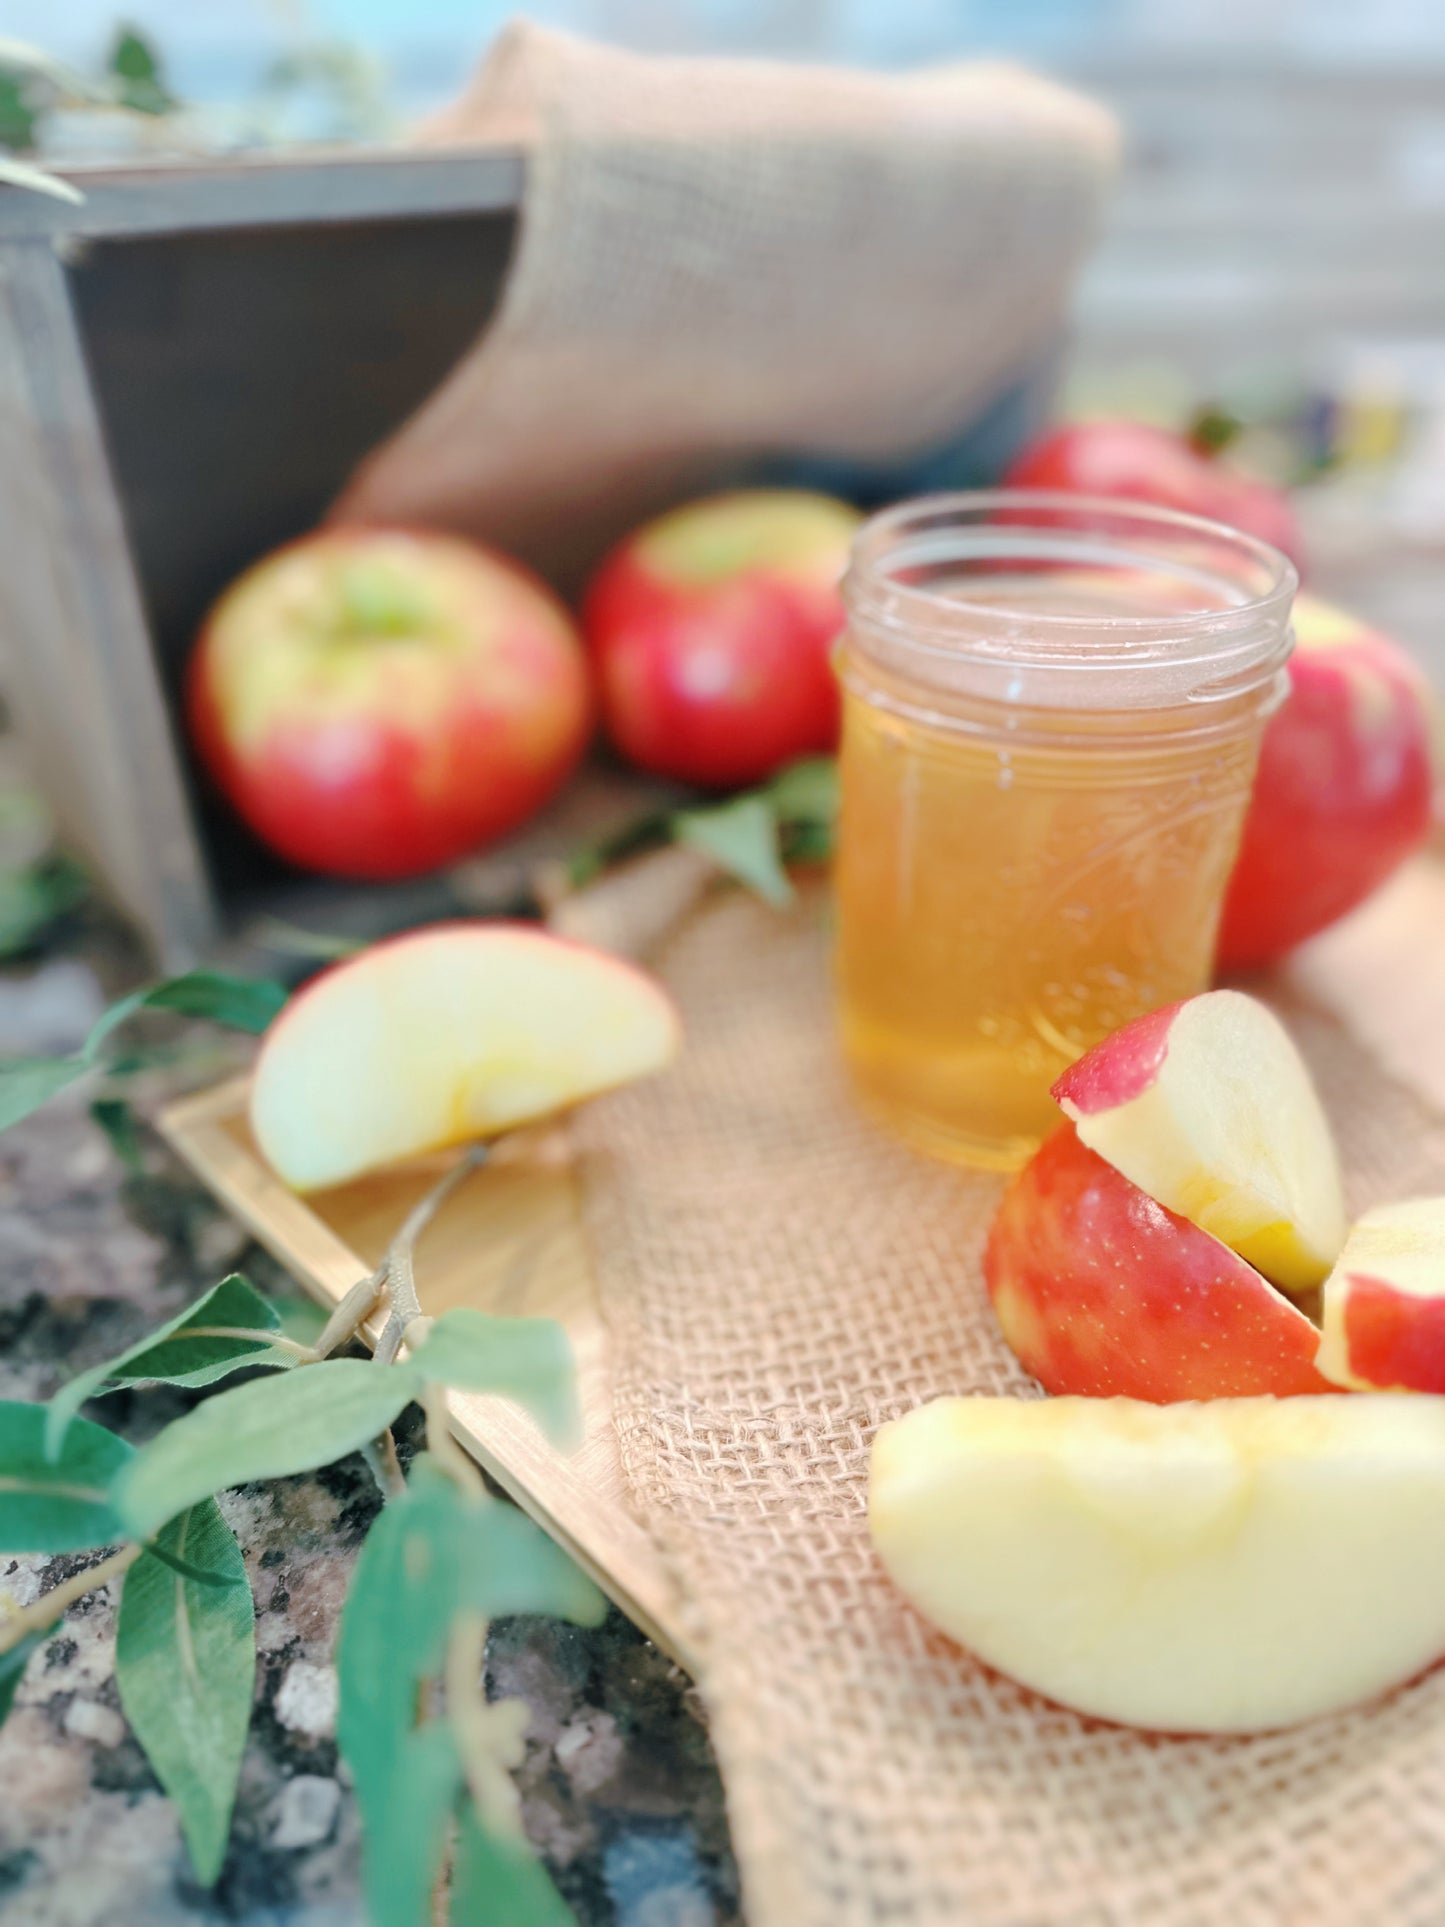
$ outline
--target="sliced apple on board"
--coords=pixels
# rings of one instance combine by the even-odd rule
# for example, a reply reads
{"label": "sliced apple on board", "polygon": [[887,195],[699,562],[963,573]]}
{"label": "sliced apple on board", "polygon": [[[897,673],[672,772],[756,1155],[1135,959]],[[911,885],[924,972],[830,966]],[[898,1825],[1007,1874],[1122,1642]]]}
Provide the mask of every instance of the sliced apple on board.
{"label": "sliced apple on board", "polygon": [[1323,1335],[1317,1360],[1320,1371],[1334,1383],[1351,1388],[1445,1393],[1445,1197],[1410,1200],[1372,1210],[1355,1223],[1321,1296]]}
{"label": "sliced apple on board", "polygon": [[1327,1276],[1344,1242],[1346,1223],[1338,1153],[1309,1072],[1283,1025],[1266,1007],[1240,992],[1219,989],[1151,1013],[1117,1030],[1078,1060],[1052,1087],[1056,1098],[1082,1140],[1155,1201],[1219,1239],[1276,1285],[1288,1291],[1310,1291]]}
{"label": "sliced apple on board", "polygon": [[1320,1332],[1302,1311],[1226,1244],[1157,1202],[1081,1141],[1073,1125],[1063,1125],[1014,1179],[995,1216],[984,1252],[984,1276],[1005,1340],[1027,1370],[1051,1393],[1105,1398],[1119,1395],[1153,1402],[1329,1392],[1334,1387],[1315,1367]]}
{"label": "sliced apple on board", "polygon": [[1166,1732],[1249,1732],[1281,1727],[1342,1709],[1410,1679],[1445,1653],[1445,1398],[1343,1395],[1281,1400],[1266,1398],[1157,1406],[1128,1400],[947,1398],[922,1406],[878,1432],[872,1456],[868,1517],[875,1547],[892,1579],[923,1615],[998,1671],[1083,1714]]}
{"label": "sliced apple on board", "polygon": [[320,976],[295,997],[268,1031],[253,1077],[249,1120],[259,1148],[278,1174],[297,1191],[332,1185],[416,1154],[491,1136],[557,1112],[664,1067],[677,1052],[681,1032],[674,1006],[650,976],[615,957],[521,925],[455,923],[417,931],[376,945]]}

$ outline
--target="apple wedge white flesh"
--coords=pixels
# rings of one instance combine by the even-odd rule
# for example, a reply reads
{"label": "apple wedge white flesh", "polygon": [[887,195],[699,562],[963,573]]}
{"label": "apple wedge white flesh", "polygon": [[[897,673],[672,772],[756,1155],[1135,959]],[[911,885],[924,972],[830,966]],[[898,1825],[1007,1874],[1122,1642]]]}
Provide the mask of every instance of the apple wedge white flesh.
{"label": "apple wedge white flesh", "polygon": [[1445,1393],[1445,1197],[1409,1200],[1368,1212],[1352,1227],[1338,1261],[1325,1283],[1322,1301],[1323,1334],[1316,1360],[1317,1369],[1332,1382],[1351,1388]]}
{"label": "apple wedge white flesh", "polygon": [[1413,1677],[1445,1653],[1445,1398],[1346,1394],[1156,1406],[1129,1400],[952,1398],[935,1401],[882,1428],[873,1447],[868,1517],[875,1547],[890,1576],[921,1613],[991,1666],[1060,1703],[1095,1717],[1166,1732],[1252,1732],[1290,1725],[1352,1705]]}
{"label": "apple wedge white flesh", "polygon": [[522,926],[460,923],[430,928],[382,943],[330,970],[302,991],[271,1026],[259,1057],[251,1090],[250,1121],[258,1146],[280,1176],[297,1191],[332,1185],[418,1153],[499,1134],[661,1069],[676,1053],[681,1034],[674,1006],[648,975],[612,956]]}
{"label": "apple wedge white flesh", "polygon": [[1220,989],[1149,1014],[1111,1034],[1064,1073],[1052,1089],[1083,1142],[1159,1203],[1214,1235],[1284,1291],[1310,1291],[1326,1277],[1343,1244],[1346,1225],[1338,1152],[1308,1070],[1283,1025],[1264,1005],[1239,992]]}

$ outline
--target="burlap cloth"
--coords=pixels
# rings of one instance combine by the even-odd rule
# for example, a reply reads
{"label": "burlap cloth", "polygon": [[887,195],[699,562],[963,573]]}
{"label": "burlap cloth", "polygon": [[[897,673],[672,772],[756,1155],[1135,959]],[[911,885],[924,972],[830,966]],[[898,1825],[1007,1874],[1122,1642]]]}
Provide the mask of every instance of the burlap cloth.
{"label": "burlap cloth", "polygon": [[742,456],[789,450],[869,459],[942,442],[1057,339],[1075,273],[1092,239],[1116,158],[1115,126],[1101,107],[1002,63],[975,63],[898,76],[751,61],[646,58],[521,23],[508,29],[460,101],[422,132],[433,145],[520,139],[528,159],[521,231],[499,311],[478,343],[421,411],[364,464],[333,512],[343,519],[435,522],[486,537],[565,580],[600,547],[655,507],[724,477]]}
{"label": "burlap cloth", "polygon": [[[844,1084],[830,1029],[825,896],[782,916],[731,890],[705,900],[652,957],[683,1009],[688,1049],[673,1073],[589,1109],[578,1124],[588,1225],[615,1352],[617,1424],[629,1497],[679,1582],[728,1798],[750,1927],[848,1927],[852,1923],[1421,1923],[1445,1922],[1445,1668],[1361,1711],[1256,1740],[1160,1739],[1076,1718],[996,1676],[936,1634],[895,1594],[871,1555],[864,1514],[869,1442],[878,1424],[941,1392],[1031,1392],[999,1338],[979,1277],[979,1247],[1000,1183],[928,1163],[890,1142],[857,1113]],[[1352,1204],[1445,1188],[1445,1124],[1440,1111],[1378,1070],[1374,1056],[1318,1003],[1335,982],[1327,968],[1309,998],[1282,984],[1273,992],[1315,1069],[1346,1155]],[[1412,962],[1434,982],[1434,1072],[1445,1044],[1445,992],[1438,960],[1445,891],[1433,880],[1434,952]]]}

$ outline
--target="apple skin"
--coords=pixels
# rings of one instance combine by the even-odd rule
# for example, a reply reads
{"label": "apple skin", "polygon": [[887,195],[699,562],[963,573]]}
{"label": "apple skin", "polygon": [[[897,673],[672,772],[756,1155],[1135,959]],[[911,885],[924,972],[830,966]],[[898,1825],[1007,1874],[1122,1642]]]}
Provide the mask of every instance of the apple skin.
{"label": "apple skin", "polygon": [[1132,1398],[1153,1403],[1273,1394],[1291,1396],[1337,1390],[1314,1367],[1319,1330],[1253,1268],[1208,1233],[1158,1204],[1082,1143],[1070,1123],[1051,1136],[1011,1183],[991,1227],[984,1255],[984,1277],[1005,1338],[1023,1365],[1050,1394]]}
{"label": "apple skin", "polygon": [[758,490],[707,498],[671,512],[628,537],[600,566],[583,601],[583,627],[596,670],[606,731],[625,758],[648,772],[702,786],[724,788],[759,782],[797,758],[835,748],[841,707],[830,654],[845,620],[839,585],[860,515],[841,501],[801,491]]}
{"label": "apple skin", "polygon": [[1118,419],[1062,425],[1025,447],[1005,476],[1005,486],[1136,500],[1212,519],[1271,544],[1303,569],[1303,543],[1293,509],[1283,491],[1245,475],[1224,461],[1204,456],[1181,435],[1155,426]]}
{"label": "apple skin", "polygon": [[1411,1199],[1369,1210],[1356,1222],[1322,1292],[1322,1338],[1317,1361],[1322,1372],[1335,1383],[1354,1389],[1440,1394],[1445,1391],[1445,1197]]}
{"label": "apple skin", "polygon": [[1433,785],[1430,707],[1427,685],[1408,657],[1386,637],[1327,604],[1303,595],[1295,604],[1296,650],[1290,665],[1290,694],[1266,727],[1255,784],[1223,910],[1217,954],[1220,969],[1250,969],[1269,964],[1349,912],[1378,888],[1430,833]]}
{"label": "apple skin", "polygon": [[277,854],[306,869],[352,878],[387,879],[418,875],[456,859],[526,820],[557,790],[580,758],[591,729],[592,701],[585,657],[570,618],[551,594],[516,563],[453,535],[397,529],[335,528],[308,535],[261,560],[225,590],[204,624],[188,668],[187,711],[192,738],[205,767],[244,820]]}

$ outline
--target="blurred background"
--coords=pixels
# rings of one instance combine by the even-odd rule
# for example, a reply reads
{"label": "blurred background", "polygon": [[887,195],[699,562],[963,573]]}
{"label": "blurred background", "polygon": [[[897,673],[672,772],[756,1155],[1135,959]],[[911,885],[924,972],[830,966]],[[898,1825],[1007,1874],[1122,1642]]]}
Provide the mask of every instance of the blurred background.
{"label": "blurred background", "polygon": [[[1018,57],[1078,84],[1113,106],[1126,129],[1126,177],[1080,294],[1064,395],[1068,413],[1124,413],[1177,426],[1207,408],[1244,423],[1244,462],[1281,481],[1330,483],[1306,490],[1301,506],[1322,592],[1354,601],[1445,670],[1433,612],[1445,509],[1445,8],[1426,0],[1001,0],[539,0],[534,19],[647,51],[737,52],[891,67],[989,52]],[[73,107],[0,71],[0,140],[62,163],[122,153],[388,140],[456,92],[512,9],[498,0],[146,0],[119,17],[111,0],[7,0],[4,32],[36,43],[86,75],[129,66],[135,100],[167,110],[148,119]]]}

